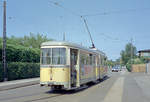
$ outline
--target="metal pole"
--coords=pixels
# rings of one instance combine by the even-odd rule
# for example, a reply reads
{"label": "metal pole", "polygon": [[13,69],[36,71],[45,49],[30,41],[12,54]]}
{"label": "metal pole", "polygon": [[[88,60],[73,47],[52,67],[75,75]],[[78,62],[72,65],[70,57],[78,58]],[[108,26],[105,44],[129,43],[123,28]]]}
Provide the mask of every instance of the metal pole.
{"label": "metal pole", "polygon": [[132,62],[133,52],[133,48],[132,43],[133,39],[131,37],[131,68],[132,66]]}
{"label": "metal pole", "polygon": [[63,35],[63,41],[65,41],[65,32]]}
{"label": "metal pole", "polygon": [[2,80],[7,81],[7,68],[6,55],[6,1],[3,1],[3,43],[2,56],[3,63],[4,75],[4,79]]}

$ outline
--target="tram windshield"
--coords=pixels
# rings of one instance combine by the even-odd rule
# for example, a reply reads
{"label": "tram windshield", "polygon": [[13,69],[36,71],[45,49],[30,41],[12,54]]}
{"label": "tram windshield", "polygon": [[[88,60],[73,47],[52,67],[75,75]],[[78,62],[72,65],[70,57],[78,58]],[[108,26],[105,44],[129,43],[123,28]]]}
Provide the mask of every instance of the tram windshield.
{"label": "tram windshield", "polygon": [[50,65],[48,64],[53,65],[65,65],[66,63],[66,48],[42,48],[41,55],[41,64],[46,65]]}

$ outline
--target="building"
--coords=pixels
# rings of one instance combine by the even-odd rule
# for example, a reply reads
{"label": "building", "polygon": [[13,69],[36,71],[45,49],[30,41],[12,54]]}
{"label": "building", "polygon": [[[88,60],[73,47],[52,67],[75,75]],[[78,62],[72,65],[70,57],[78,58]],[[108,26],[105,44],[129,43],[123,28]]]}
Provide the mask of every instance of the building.
{"label": "building", "polygon": [[142,50],[138,51],[139,55],[139,57],[145,57],[150,58],[150,49],[146,49],[148,50]]}

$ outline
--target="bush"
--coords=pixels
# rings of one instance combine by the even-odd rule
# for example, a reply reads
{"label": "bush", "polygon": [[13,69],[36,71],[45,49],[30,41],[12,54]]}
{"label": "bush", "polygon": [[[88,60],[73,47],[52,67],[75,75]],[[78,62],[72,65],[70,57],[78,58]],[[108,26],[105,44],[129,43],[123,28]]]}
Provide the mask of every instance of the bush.
{"label": "bush", "polygon": [[[18,45],[19,46],[8,44],[7,43],[6,52],[6,58],[8,59],[5,59],[9,62],[32,62],[39,63],[40,61],[40,49],[34,49],[36,48],[32,49],[34,48],[29,48]],[[0,48],[0,53],[2,53],[2,45]],[[2,61],[2,55],[0,55],[0,61]]]}
{"label": "bush", "polygon": [[[12,63],[8,63],[7,67],[8,73],[8,80],[14,80],[21,79],[30,78],[39,77],[40,73],[39,75],[40,71],[40,64],[38,63],[29,63],[15,62],[10,62]],[[0,81],[4,80],[3,79],[3,71],[2,64],[0,64],[1,65],[0,68]]]}
{"label": "bush", "polygon": [[132,69],[131,66],[132,68],[131,63],[134,64],[143,64],[147,63],[147,59],[143,57],[139,58],[132,59],[132,63],[131,60],[128,60],[128,64],[127,62],[126,66],[127,69],[130,73]]}
{"label": "bush", "polygon": [[126,67],[129,72],[131,72],[132,68],[131,70],[131,64],[127,64]]}

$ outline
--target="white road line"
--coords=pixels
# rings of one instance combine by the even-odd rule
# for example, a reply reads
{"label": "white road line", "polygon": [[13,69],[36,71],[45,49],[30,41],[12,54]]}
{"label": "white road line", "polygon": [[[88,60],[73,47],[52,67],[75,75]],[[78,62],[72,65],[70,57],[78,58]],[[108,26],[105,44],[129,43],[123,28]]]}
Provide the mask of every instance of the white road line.
{"label": "white road line", "polygon": [[121,77],[117,79],[117,80],[113,85],[104,99],[104,101],[102,102],[121,102],[122,101],[123,89],[124,81],[124,77]]}

